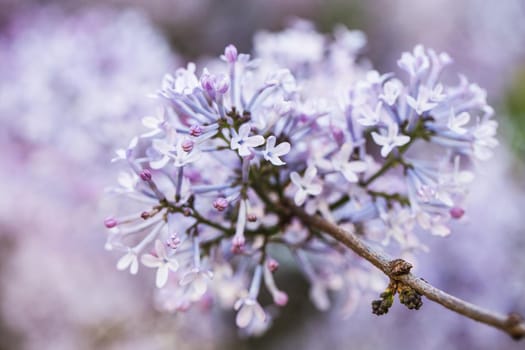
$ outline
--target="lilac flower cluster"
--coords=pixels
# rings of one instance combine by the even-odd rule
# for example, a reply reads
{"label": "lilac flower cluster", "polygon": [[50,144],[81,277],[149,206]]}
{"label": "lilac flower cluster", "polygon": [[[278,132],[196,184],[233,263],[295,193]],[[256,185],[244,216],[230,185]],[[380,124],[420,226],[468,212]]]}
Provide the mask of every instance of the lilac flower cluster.
{"label": "lilac flower cluster", "polygon": [[138,202],[135,213],[108,217],[104,223],[109,230],[106,248],[122,252],[116,268],[136,274],[140,264],[156,270],[159,306],[169,311],[185,311],[194,303],[214,300],[237,311],[236,325],[249,334],[259,334],[269,326],[271,315],[258,301],[263,281],[276,306],[284,306],[288,300],[287,293],[278,288],[274,276],[279,264],[275,246],[285,246],[311,285],[310,297],[319,310],[330,307],[329,290],[341,290],[347,294],[346,310],[350,312],[362,291],[377,289],[381,278],[358,261],[335,241],[305,224],[286,209],[296,206],[356,233],[375,245],[396,247],[404,252],[423,247],[415,233],[417,226],[441,237],[449,234],[448,220],[461,218],[465,212],[462,201],[473,175],[469,170],[473,161],[488,158],[497,143],[494,137],[497,126],[481,88],[461,77],[458,85],[449,85],[441,81],[441,72],[452,61],[448,55],[416,46],[413,52],[404,52],[398,62],[404,77],[369,70],[355,58],[366,41],[362,33],[338,27],[331,40],[318,33],[307,22],[299,22],[282,33],[261,33],[255,37],[256,58],[239,53],[233,45],[226,46],[220,62],[212,62],[198,74],[196,65],[191,63],[164,78],[158,96],[161,107],[157,114],[142,119],[147,130],[132,140],[127,149],[119,150],[115,159],[126,163],[131,171],[121,173],[118,186],[113,192],[131,200],[123,208]]}

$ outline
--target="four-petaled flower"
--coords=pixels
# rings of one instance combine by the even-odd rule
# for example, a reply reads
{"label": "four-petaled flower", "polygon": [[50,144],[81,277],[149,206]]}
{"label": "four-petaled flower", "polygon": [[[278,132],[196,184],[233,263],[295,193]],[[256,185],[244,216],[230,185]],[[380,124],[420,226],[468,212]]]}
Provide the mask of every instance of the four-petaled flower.
{"label": "four-petaled flower", "polygon": [[239,155],[243,157],[247,156],[251,154],[251,148],[257,147],[264,144],[265,140],[263,136],[259,135],[249,136],[251,129],[250,123],[244,123],[239,129],[238,133],[232,129],[233,136],[231,139],[231,150],[238,150]]}
{"label": "four-petaled flower", "polygon": [[433,99],[434,95],[440,93],[431,90],[421,85],[416,99],[409,95],[406,96],[407,104],[415,110],[418,115],[424,114],[423,113],[432,109],[439,104]]}
{"label": "four-petaled flower", "polygon": [[400,94],[401,94],[403,87],[400,81],[396,79],[394,79],[387,81],[384,85],[383,90],[384,88],[384,93],[380,95],[380,98],[389,105],[393,106]]}
{"label": "four-petaled flower", "polygon": [[341,150],[332,157],[332,165],[335,171],[341,172],[347,181],[354,183],[358,181],[357,173],[364,172],[367,168],[367,164],[363,161],[349,161],[349,159],[354,147],[350,143],[345,143],[341,148]]}
{"label": "four-petaled flower", "polygon": [[257,323],[264,322],[266,318],[266,314],[264,310],[258,302],[253,298],[248,297],[246,298],[240,299],[235,303],[234,308],[238,312],[236,318],[236,323],[239,328],[244,328],[255,322]]}
{"label": "four-petaled flower", "polygon": [[382,146],[381,151],[381,156],[385,157],[396,147],[405,145],[410,141],[410,137],[406,135],[399,135],[399,127],[397,123],[389,122],[386,135],[377,133],[378,132],[372,132],[371,136],[377,145]]}
{"label": "four-petaled flower", "polygon": [[378,102],[374,110],[367,104],[360,107],[358,111],[357,121],[364,126],[373,126],[377,124],[381,119],[382,102]]}
{"label": "four-petaled flower", "polygon": [[186,273],[180,281],[179,284],[182,286],[187,286],[189,290],[188,292],[191,300],[199,300],[206,292],[208,285],[208,281],[213,278],[213,273],[210,271],[195,267]]}
{"label": "four-petaled flower", "polygon": [[317,173],[317,168],[314,166],[309,166],[305,172],[304,177],[301,177],[297,172],[293,172],[290,174],[290,178],[293,184],[297,186],[298,188],[294,198],[295,204],[300,206],[305,202],[308,195],[313,195],[315,196],[320,194],[322,190],[322,185],[315,180]]}
{"label": "four-petaled flower", "polygon": [[288,142],[283,142],[276,146],[275,145],[276,141],[276,137],[272,135],[272,136],[268,137],[265,150],[263,153],[264,158],[269,161],[274,165],[278,166],[286,164],[286,163],[282,161],[279,157],[285,155],[289,153],[291,147]]}
{"label": "four-petaled flower", "polygon": [[156,287],[161,288],[167,283],[170,270],[174,272],[178,270],[179,266],[178,262],[176,261],[174,257],[169,257],[163,244],[160,240],[156,240],[155,245],[155,251],[156,255],[146,254],[142,255],[141,259],[141,263],[148,267],[153,268],[157,268],[156,277]]}
{"label": "four-petaled flower", "polygon": [[458,134],[462,135],[468,132],[465,126],[470,121],[470,117],[469,113],[465,112],[460,113],[459,115],[455,115],[454,111],[452,109],[447,124],[447,125],[450,130]]}

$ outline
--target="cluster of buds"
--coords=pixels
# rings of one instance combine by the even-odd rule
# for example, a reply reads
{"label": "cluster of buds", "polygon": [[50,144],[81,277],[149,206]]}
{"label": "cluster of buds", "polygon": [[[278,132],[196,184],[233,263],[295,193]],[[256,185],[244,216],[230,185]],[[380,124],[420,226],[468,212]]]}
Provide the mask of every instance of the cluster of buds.
{"label": "cluster of buds", "polygon": [[[439,236],[449,235],[448,220],[461,218],[465,212],[462,201],[472,177],[469,167],[474,160],[488,158],[497,142],[494,137],[497,125],[491,118],[493,110],[486,104],[484,91],[461,76],[459,85],[450,86],[440,80],[442,71],[451,61],[449,56],[419,46],[401,56],[398,65],[408,75],[405,81],[391,73],[382,75],[366,69],[356,58],[365,41],[362,33],[338,27],[331,40],[315,31],[310,24],[301,22],[282,33],[264,33],[256,37],[256,58],[239,53],[233,45],[227,46],[220,60],[210,61],[199,76],[193,62],[165,77],[157,94],[161,106],[158,114],[142,119],[147,131],[133,139],[127,149],[119,150],[115,159],[124,162],[130,170],[121,174],[114,192],[128,199],[123,209],[139,203],[139,213],[108,218],[105,223],[110,232],[106,248],[124,252],[116,267],[136,273],[140,264],[157,269],[156,286],[161,289],[159,306],[172,311],[183,311],[199,301],[217,300],[223,306],[237,310],[236,324],[248,334],[259,334],[270,325],[270,313],[258,303],[258,297],[263,281],[277,306],[284,306],[289,297],[277,287],[274,277],[284,246],[311,284],[310,296],[316,306],[324,310],[330,306],[329,290],[346,290],[351,297],[373,287],[378,275],[363,266],[338,243],[303,222],[288,209],[293,206],[362,235],[370,243],[407,250],[423,247],[418,238],[417,227]],[[392,303],[393,290],[374,303],[374,313],[385,314]],[[401,291],[402,302],[413,309],[421,306],[416,293]],[[290,49],[299,44],[301,39],[302,54]],[[176,249],[166,249],[175,244],[171,237],[177,232]]]}
{"label": "cluster of buds", "polygon": [[419,310],[423,304],[421,294],[412,288],[404,285],[398,289],[399,297],[399,301],[409,309]]}
{"label": "cluster of buds", "polygon": [[380,294],[380,299],[372,301],[372,313],[378,315],[378,316],[386,314],[389,310],[392,305],[393,305],[395,289],[394,292],[392,289],[388,288],[385,291]]}
{"label": "cluster of buds", "polygon": [[395,294],[398,294],[399,302],[411,310],[419,310],[423,304],[422,299],[422,295],[417,291],[401,282],[391,281],[388,287],[380,295],[380,299],[372,301],[372,313],[379,316],[387,313],[393,304]]}

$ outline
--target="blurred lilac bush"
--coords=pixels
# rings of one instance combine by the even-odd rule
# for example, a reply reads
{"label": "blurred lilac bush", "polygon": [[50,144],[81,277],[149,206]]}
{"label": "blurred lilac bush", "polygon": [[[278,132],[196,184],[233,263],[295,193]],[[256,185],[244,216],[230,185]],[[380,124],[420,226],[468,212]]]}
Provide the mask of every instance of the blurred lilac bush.
{"label": "blurred lilac bush", "polygon": [[[107,165],[111,157],[111,150],[126,143],[128,138],[139,130],[132,121],[152,107],[147,96],[165,72],[170,70],[178,59],[170,50],[165,40],[140,13],[130,11],[119,13],[100,8],[76,14],[67,14],[54,7],[45,7],[13,19],[9,27],[0,37],[0,130],[1,158],[0,236],[13,243],[10,249],[2,250],[1,300],[2,320],[16,332],[23,335],[23,347],[30,349],[93,349],[118,345],[122,348],[148,349],[160,339],[171,343],[174,336],[169,328],[153,326],[156,319],[145,292],[137,288],[136,282],[106,269],[107,263],[96,218],[102,208],[97,204],[101,189],[113,172]],[[3,338],[0,347],[17,348]],[[141,325],[128,320],[141,319]],[[144,332],[137,341],[129,342]],[[175,326],[170,320],[166,325]]]}
{"label": "blurred lilac bush", "polygon": [[157,95],[162,108],[156,115],[143,118],[146,130],[133,138],[127,149],[118,150],[115,161],[122,161],[131,169],[119,175],[119,185],[112,192],[125,198],[120,215],[108,217],[104,222],[109,231],[106,248],[122,252],[116,268],[137,274],[140,264],[155,269],[155,281],[162,304],[169,311],[185,311],[194,303],[220,295],[226,288],[231,294],[225,306],[237,310],[236,325],[248,333],[259,334],[270,325],[271,316],[258,301],[263,281],[276,306],[285,306],[289,296],[275,284],[273,275],[279,264],[273,253],[274,246],[285,246],[311,285],[310,298],[319,309],[329,309],[328,290],[345,290],[350,306],[362,291],[379,289],[381,278],[327,236],[310,228],[285,210],[292,203],[363,236],[366,240],[384,248],[405,253],[424,247],[415,232],[416,226],[437,236],[450,235],[449,221],[461,218],[465,212],[463,203],[466,187],[472,179],[472,162],[489,159],[497,142],[495,136],[497,125],[483,89],[461,76],[454,86],[440,80],[443,69],[453,61],[448,55],[418,46],[402,55],[397,64],[405,75],[381,74],[358,62],[356,57],[366,41],[362,33],[339,27],[331,39],[316,32],[310,23],[300,21],[281,33],[259,33],[255,40],[255,57],[239,53],[233,45],[226,46],[221,63],[210,62],[210,68],[199,69],[192,63],[165,77]]}

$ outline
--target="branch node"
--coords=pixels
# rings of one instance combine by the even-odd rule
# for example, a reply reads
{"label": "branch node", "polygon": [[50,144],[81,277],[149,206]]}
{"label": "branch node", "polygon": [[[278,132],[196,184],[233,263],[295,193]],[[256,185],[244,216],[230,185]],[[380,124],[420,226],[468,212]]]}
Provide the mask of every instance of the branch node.
{"label": "branch node", "polygon": [[394,276],[400,276],[404,275],[409,274],[412,267],[413,267],[412,264],[402,259],[396,259],[389,262],[389,275]]}
{"label": "branch node", "polygon": [[514,340],[518,340],[522,339],[525,335],[523,332],[523,330],[519,327],[524,320],[524,318],[519,314],[515,312],[508,313],[508,317],[505,323],[505,324],[508,328],[508,332]]}

